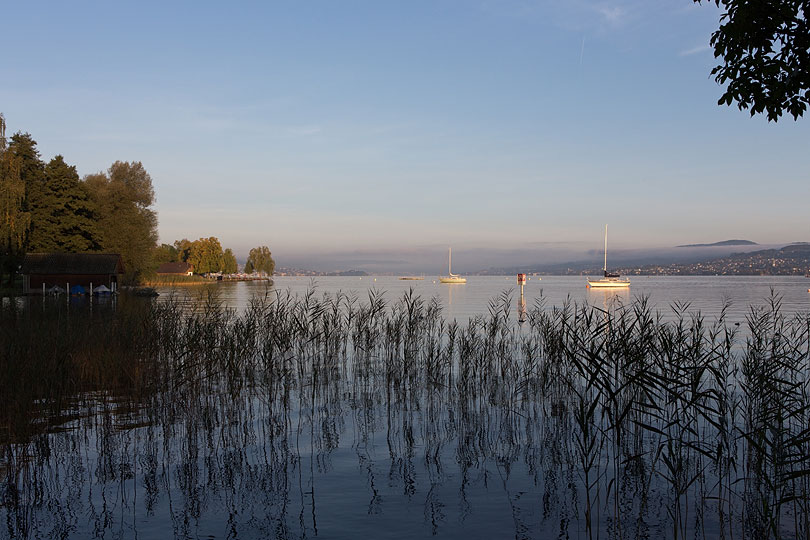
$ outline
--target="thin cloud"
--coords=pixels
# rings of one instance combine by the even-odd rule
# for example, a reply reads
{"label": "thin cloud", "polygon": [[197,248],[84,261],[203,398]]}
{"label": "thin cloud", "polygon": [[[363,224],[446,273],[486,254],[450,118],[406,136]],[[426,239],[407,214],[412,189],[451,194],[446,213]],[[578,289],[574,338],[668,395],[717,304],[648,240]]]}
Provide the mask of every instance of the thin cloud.
{"label": "thin cloud", "polygon": [[683,57],[698,54],[709,51],[712,49],[707,45],[702,45],[679,52],[679,56]]}
{"label": "thin cloud", "polygon": [[597,9],[598,13],[604,18],[604,20],[611,24],[618,24],[622,22],[624,18],[624,11],[621,7],[617,6],[599,6]]}
{"label": "thin cloud", "polygon": [[321,126],[313,125],[305,125],[301,126],[294,126],[287,128],[287,134],[294,136],[302,136],[302,137],[315,135],[320,134],[323,130]]}

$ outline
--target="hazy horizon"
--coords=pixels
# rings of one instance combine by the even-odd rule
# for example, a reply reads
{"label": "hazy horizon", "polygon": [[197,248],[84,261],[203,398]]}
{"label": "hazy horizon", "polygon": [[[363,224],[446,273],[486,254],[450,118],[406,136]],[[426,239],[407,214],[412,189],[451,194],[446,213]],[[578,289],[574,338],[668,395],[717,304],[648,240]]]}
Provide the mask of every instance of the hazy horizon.
{"label": "hazy horizon", "polygon": [[0,102],[9,133],[31,132],[45,161],[59,153],[83,175],[107,169],[115,160],[141,161],[153,179],[161,242],[216,236],[242,260],[252,246],[268,245],[279,265],[331,270],[352,267],[438,272],[446,266],[446,246],[454,246],[454,270],[477,271],[493,266],[572,260],[600,249],[604,224],[609,223],[613,260],[619,261],[623,250],[655,249],[738,238],[772,246],[802,239],[810,229],[809,124],[785,117],[777,124],[716,103],[723,90],[709,75],[716,62],[708,43],[722,12],[710,3],[620,1],[514,2],[466,2],[238,4],[141,2],[136,5],[55,3],[48,5],[17,3],[6,6],[6,44]]}
{"label": "hazy horizon", "polygon": [[[319,253],[287,253],[275,256],[277,267],[294,268],[325,272],[355,270],[362,270],[371,274],[378,273],[441,275],[447,272],[447,246],[432,245],[406,250],[389,249],[385,250],[372,250],[326,251]],[[531,267],[567,263],[590,263],[599,268],[603,263],[603,245],[596,245],[589,247],[582,243],[565,246],[548,246],[493,248],[469,246],[465,247],[453,247],[453,272],[472,273],[491,269]],[[643,248],[609,247],[609,264],[616,267],[626,262],[646,261],[645,264],[701,261],[736,253],[783,247],[789,243],[694,248],[662,247]]]}

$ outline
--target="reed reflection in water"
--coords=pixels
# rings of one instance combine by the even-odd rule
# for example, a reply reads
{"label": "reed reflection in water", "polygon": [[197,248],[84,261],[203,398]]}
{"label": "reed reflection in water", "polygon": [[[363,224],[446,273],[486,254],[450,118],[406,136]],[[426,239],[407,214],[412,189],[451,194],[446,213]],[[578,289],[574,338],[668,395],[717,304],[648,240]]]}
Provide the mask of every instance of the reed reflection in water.
{"label": "reed reflection in water", "polygon": [[0,322],[0,389],[2,400],[2,536],[11,538],[164,537],[292,538],[421,537],[733,538],[806,537],[810,531],[809,315],[782,315],[778,296],[749,312],[747,338],[740,344],[735,326],[726,324],[724,312],[710,322],[684,304],[674,304],[664,318],[643,299],[626,302],[619,296],[596,306],[568,302],[554,308],[539,300],[527,310],[527,323],[516,325],[515,299],[507,291],[490,302],[488,313],[462,324],[444,319],[439,299],[424,299],[411,291],[391,301],[374,289],[365,296],[309,292],[300,296],[269,290],[239,312],[225,308],[212,293],[195,305],[122,298],[118,306],[84,306],[50,302],[3,306]]}

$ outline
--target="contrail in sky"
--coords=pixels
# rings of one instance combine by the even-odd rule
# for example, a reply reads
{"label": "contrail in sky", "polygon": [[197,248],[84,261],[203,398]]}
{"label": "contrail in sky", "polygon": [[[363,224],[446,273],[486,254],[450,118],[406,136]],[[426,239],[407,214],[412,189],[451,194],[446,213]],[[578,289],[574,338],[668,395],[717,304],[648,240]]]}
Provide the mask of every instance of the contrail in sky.
{"label": "contrail in sky", "polygon": [[584,54],[585,38],[583,35],[581,50],[580,59],[579,63],[581,67],[583,59]]}

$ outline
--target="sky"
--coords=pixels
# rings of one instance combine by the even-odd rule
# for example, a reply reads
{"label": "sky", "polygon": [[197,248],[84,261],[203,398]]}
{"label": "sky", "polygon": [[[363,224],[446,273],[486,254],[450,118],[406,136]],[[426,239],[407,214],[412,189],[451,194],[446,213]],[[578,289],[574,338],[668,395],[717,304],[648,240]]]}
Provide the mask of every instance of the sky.
{"label": "sky", "polygon": [[10,132],[30,132],[46,161],[59,153],[83,175],[105,170],[115,161],[141,161],[153,179],[161,242],[215,236],[243,260],[251,246],[269,245],[278,265],[334,269],[437,271],[445,267],[447,246],[453,246],[454,270],[469,271],[527,261],[576,259],[601,249],[605,222],[610,224],[610,245],[621,251],[743,238],[767,245],[810,240],[810,119],[772,121],[716,103],[723,91],[709,74],[717,62],[708,44],[722,13],[712,4],[695,5],[691,0],[437,1],[384,2],[347,0],[294,2],[14,2],[3,7],[3,51],[0,63],[0,107]]}

